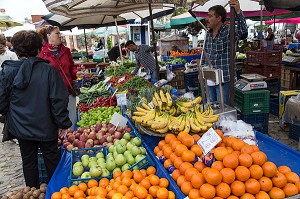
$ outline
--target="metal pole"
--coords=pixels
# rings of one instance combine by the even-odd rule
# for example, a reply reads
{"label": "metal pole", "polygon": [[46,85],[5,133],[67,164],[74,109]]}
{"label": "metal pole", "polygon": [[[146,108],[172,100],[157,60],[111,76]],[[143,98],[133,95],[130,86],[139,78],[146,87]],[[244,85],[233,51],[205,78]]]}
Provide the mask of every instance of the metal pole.
{"label": "metal pole", "polygon": [[[230,94],[229,92],[230,98],[230,106],[233,107],[234,105],[234,81],[235,77],[234,73],[235,65],[235,10],[232,6],[230,9],[230,46],[230,66],[229,70],[230,74]],[[225,102],[221,102],[222,105]],[[220,84],[222,83],[221,81]],[[221,94],[221,89],[220,92]]]}
{"label": "metal pole", "polygon": [[86,56],[88,59],[88,54],[87,41],[85,27],[84,30],[84,36],[85,44],[86,52]]}
{"label": "metal pole", "polygon": [[150,19],[151,24],[152,40],[154,53],[155,57],[156,70],[156,74],[158,81],[159,79],[159,67],[158,63],[157,56],[156,46],[157,44],[155,40],[155,34],[153,21],[153,17],[152,12],[151,3],[147,4],[149,5],[149,9]]}
{"label": "metal pole", "polygon": [[262,36],[263,38],[262,29],[263,31],[262,27],[263,15],[262,8],[263,10],[263,1],[261,0],[259,3],[261,7],[260,12],[260,49],[262,49],[262,38],[263,40]]}
{"label": "metal pole", "polygon": [[122,51],[120,43],[120,39],[118,29],[117,20],[117,16],[114,16],[114,18],[117,34],[117,38],[119,49],[121,61],[123,61]]}

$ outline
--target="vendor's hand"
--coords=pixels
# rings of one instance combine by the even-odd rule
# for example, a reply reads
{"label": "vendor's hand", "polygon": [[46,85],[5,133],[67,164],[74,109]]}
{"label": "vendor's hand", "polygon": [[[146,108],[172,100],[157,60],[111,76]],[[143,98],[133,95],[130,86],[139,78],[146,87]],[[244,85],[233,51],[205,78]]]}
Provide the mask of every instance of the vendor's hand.
{"label": "vendor's hand", "polygon": [[235,10],[238,15],[241,11],[240,6],[240,5],[238,0],[230,0],[229,3],[231,8],[232,6]]}

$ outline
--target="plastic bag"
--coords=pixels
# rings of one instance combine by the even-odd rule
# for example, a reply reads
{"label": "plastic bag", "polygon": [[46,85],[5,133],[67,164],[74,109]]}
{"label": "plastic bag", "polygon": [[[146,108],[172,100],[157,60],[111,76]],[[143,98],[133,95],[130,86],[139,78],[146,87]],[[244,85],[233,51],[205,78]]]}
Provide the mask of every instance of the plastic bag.
{"label": "plastic bag", "polygon": [[169,82],[176,76],[168,67],[166,71],[167,81]]}
{"label": "plastic bag", "polygon": [[298,96],[291,96],[287,101],[285,105],[284,112],[282,118],[282,122],[290,123],[299,122],[300,122],[300,105],[299,107],[300,101],[300,94],[296,95]]}

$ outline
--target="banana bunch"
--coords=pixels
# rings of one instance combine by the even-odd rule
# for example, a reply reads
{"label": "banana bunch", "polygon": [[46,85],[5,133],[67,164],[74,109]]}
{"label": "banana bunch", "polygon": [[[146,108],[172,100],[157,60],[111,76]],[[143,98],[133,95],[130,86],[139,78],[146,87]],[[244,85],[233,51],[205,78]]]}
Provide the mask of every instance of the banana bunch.
{"label": "banana bunch", "polygon": [[210,128],[212,125],[212,123],[217,122],[219,117],[219,115],[215,115],[213,114],[213,110],[211,106],[208,107],[205,111],[201,112],[202,109],[201,108],[199,104],[197,105],[196,105],[194,109],[195,113],[195,116],[198,122],[202,125],[206,125]]}
{"label": "banana bunch", "polygon": [[193,111],[194,107],[200,103],[202,99],[203,98],[199,96],[199,97],[196,98],[192,101],[188,102],[178,101],[176,102],[177,110],[178,113],[186,113],[190,111]]}
{"label": "banana bunch", "polygon": [[175,115],[176,113],[176,109],[173,105],[172,97],[171,97],[170,93],[166,92],[164,95],[164,93],[161,89],[159,92],[160,93],[154,92],[154,94],[152,100],[150,103],[150,104],[152,103],[155,108],[157,108],[162,111],[168,111],[170,115]]}

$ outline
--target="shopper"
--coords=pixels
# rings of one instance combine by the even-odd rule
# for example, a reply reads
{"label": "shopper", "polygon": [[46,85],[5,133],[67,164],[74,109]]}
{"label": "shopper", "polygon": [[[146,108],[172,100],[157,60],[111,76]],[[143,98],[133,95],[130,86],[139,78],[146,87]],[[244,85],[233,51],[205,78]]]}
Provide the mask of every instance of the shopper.
{"label": "shopper", "polygon": [[9,50],[13,52],[14,52],[14,51],[11,41],[12,37],[11,36],[7,36],[9,37],[6,37],[6,45]]}
{"label": "shopper", "polygon": [[[116,45],[107,52],[109,53],[107,53],[110,60],[110,61],[114,61],[116,62],[118,58],[119,56],[120,58],[120,53],[119,46],[118,44]],[[125,47],[125,43],[121,43],[123,44],[120,44],[122,53],[122,56],[125,55],[126,55],[126,50],[124,55],[124,53],[123,48]]]}
{"label": "shopper", "polygon": [[[229,105],[230,87],[230,74],[229,70],[230,66],[230,29],[230,25],[225,24],[226,16],[226,11],[224,7],[220,5],[216,5],[208,9],[208,16],[205,18],[207,25],[208,30],[205,43],[204,49],[208,56],[213,67],[217,69],[221,69],[223,74],[223,82],[222,82],[224,97],[224,103]],[[246,35],[248,31],[248,29],[245,18],[240,8],[239,1],[237,0],[233,0],[229,2],[231,7],[235,8],[237,22],[237,26],[235,30],[236,41],[237,40]],[[220,94],[219,85],[215,85],[217,83],[211,80],[207,80],[210,101],[220,101]],[[204,64],[210,63],[204,58]]]}
{"label": "shopper", "polygon": [[268,34],[266,38],[265,38],[267,46],[267,48],[266,46],[267,50],[273,50],[274,46],[274,41],[275,37],[273,32],[271,28],[268,28],[267,31]]}
{"label": "shopper", "polygon": [[72,122],[72,129],[74,129],[77,121],[76,106],[76,97],[71,94],[72,92],[70,85],[73,81],[77,79],[76,74],[78,71],[75,65],[69,48],[65,47],[61,42],[61,37],[59,28],[56,26],[47,26],[39,29],[39,33],[41,34],[44,41],[45,42],[40,53],[40,57],[44,59],[49,61],[51,65],[55,67],[60,73],[64,81],[65,85],[69,92],[69,102],[68,107],[69,113],[69,117]]}
{"label": "shopper", "polygon": [[[12,52],[6,47],[6,43],[7,41],[5,36],[4,35],[0,35],[0,66],[1,66],[4,61],[7,60],[16,60],[18,59],[17,55],[13,52]],[[2,71],[2,67],[0,67],[0,71],[1,69]]]}
{"label": "shopper", "polygon": [[125,45],[126,48],[130,51],[134,52],[135,54],[136,63],[136,67],[132,73],[134,75],[136,75],[140,67],[144,67],[146,69],[148,74],[150,74],[151,78],[150,80],[153,85],[158,80],[156,68],[156,63],[154,58],[152,54],[153,50],[153,48],[147,45],[136,45],[132,40],[128,40]]}
{"label": "shopper", "polygon": [[58,71],[44,60],[37,57],[42,47],[42,41],[39,35],[34,31],[19,31],[13,35],[12,41],[15,51],[21,60],[8,60],[3,63],[0,78],[0,113],[7,115],[6,126],[10,135],[18,140],[22,158],[23,166],[23,170],[26,186],[39,188],[38,157],[38,147],[42,152],[49,180],[54,172],[60,160],[60,153],[58,149],[58,129],[61,128],[65,129],[71,126],[71,122],[68,117],[68,112],[67,108],[68,100],[68,93],[63,81]]}

